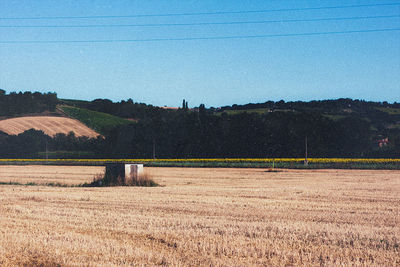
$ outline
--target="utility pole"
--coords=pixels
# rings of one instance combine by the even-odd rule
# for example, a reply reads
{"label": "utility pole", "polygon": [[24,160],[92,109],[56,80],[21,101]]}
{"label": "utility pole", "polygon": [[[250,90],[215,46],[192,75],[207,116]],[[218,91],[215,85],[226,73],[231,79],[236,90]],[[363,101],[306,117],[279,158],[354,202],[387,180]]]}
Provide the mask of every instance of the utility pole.
{"label": "utility pole", "polygon": [[157,159],[156,158],[156,157],[155,154],[156,156],[155,145],[155,138],[153,138],[153,160]]}
{"label": "utility pole", "polygon": [[46,158],[46,164],[48,161],[48,144],[47,139],[45,144],[46,148],[46,154],[45,152]]}
{"label": "utility pole", "polygon": [[304,165],[307,166],[308,164],[308,143],[307,136],[306,134],[305,141],[305,158]]}

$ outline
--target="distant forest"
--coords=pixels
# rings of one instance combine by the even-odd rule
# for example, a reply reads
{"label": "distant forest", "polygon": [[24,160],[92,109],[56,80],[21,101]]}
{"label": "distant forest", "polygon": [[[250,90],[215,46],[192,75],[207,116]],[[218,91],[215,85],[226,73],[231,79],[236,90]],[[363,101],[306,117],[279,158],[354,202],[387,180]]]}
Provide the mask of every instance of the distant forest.
{"label": "distant forest", "polygon": [[13,92],[7,95],[5,90],[0,89],[0,117],[7,116],[17,116],[23,114],[36,113],[40,113],[46,111],[55,111],[56,107],[58,103],[57,95],[54,93],[50,93],[44,94],[37,92],[33,93],[29,92],[21,92],[17,93]]}
{"label": "distant forest", "polygon": [[[129,119],[130,123],[122,123],[103,128],[102,137],[91,139],[83,137],[77,138],[72,132],[68,135],[59,134],[51,138],[40,131],[30,130],[16,136],[0,134],[0,158],[44,158],[46,150],[49,157],[82,158],[158,158],[250,158],[304,157],[306,138],[309,157],[322,157],[391,158],[400,157],[400,103],[370,102],[348,99],[302,102],[270,101],[258,104],[236,105],[217,108],[207,108],[203,105],[190,109],[187,102],[183,101],[182,107],[176,110],[171,110],[135,102],[131,98],[125,101],[115,102],[105,99],[98,99],[91,101],[58,99],[55,93],[44,94],[35,92],[13,93],[7,94],[1,89],[0,94],[0,117],[5,118],[48,111],[53,112],[57,111],[57,106],[66,106],[77,109],[93,111],[97,114],[104,113],[121,118]],[[78,118],[83,122],[94,121],[89,118]]]}

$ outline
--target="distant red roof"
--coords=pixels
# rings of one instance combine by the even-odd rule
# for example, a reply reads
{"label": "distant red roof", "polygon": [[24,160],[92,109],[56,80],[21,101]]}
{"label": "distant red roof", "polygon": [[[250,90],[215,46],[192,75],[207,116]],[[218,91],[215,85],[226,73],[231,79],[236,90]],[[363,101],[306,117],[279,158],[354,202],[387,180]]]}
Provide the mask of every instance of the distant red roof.
{"label": "distant red roof", "polygon": [[378,146],[380,147],[387,146],[389,143],[388,137],[385,137],[387,138],[377,140]]}

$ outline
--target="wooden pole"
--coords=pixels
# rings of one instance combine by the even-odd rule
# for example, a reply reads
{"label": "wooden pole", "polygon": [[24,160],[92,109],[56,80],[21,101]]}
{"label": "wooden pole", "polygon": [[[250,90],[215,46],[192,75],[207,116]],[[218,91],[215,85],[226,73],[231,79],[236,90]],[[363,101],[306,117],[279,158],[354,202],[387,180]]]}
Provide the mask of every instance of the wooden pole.
{"label": "wooden pole", "polygon": [[307,167],[308,163],[308,144],[307,135],[305,138],[305,158],[304,165],[306,165]]}
{"label": "wooden pole", "polygon": [[47,139],[45,144],[46,148],[46,153],[45,151],[46,159],[46,164],[48,161],[48,144]]}
{"label": "wooden pole", "polygon": [[155,145],[156,147],[155,142],[155,138],[153,138],[153,160],[157,159],[156,158],[156,156]]}

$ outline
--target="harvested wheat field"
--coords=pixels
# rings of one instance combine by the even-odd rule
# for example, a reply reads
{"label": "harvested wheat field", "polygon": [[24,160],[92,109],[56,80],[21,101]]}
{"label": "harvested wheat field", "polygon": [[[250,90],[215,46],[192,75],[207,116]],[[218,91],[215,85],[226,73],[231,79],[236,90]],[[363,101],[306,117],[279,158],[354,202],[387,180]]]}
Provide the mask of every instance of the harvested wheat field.
{"label": "harvested wheat field", "polygon": [[[280,172],[268,172],[262,169],[148,168],[146,170],[162,187],[145,188],[133,187],[93,188],[68,188],[37,186],[0,185],[0,265],[6,266],[31,265],[78,266],[159,265],[182,266],[250,266],[261,265],[274,266],[293,265],[316,266],[325,265],[400,266],[400,171],[328,170],[284,170]],[[82,173],[102,171],[98,168],[80,167]],[[71,177],[79,169],[62,171],[66,178]],[[83,176],[81,182],[89,181],[91,177]],[[48,168],[35,166],[40,169],[47,174]],[[21,170],[14,169],[15,174]]]}
{"label": "harvested wheat field", "polygon": [[25,184],[29,183],[44,184],[53,183],[69,185],[76,185],[93,181],[93,179],[99,175],[104,173],[104,167],[90,166],[80,167],[82,166],[47,166],[27,165],[23,166],[13,165],[12,166],[0,165],[0,182],[5,183],[18,183]]}
{"label": "harvested wheat field", "polygon": [[76,136],[85,136],[94,138],[100,135],[77,120],[63,117],[45,116],[34,116],[30,117],[29,116],[25,117],[21,117],[3,120],[0,120],[0,130],[10,135],[16,135],[30,129],[42,130],[46,135],[53,136],[58,133],[68,134],[70,131],[74,132]]}

